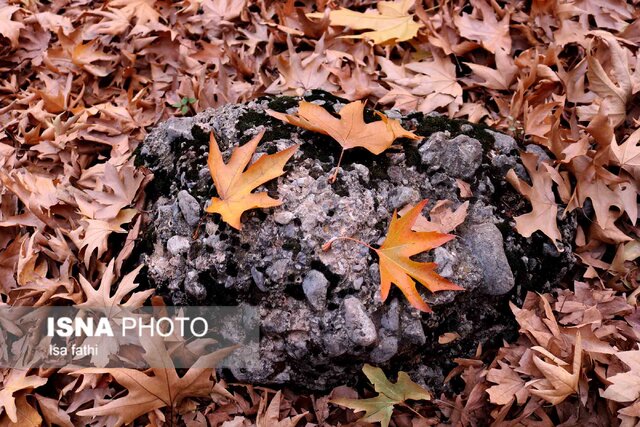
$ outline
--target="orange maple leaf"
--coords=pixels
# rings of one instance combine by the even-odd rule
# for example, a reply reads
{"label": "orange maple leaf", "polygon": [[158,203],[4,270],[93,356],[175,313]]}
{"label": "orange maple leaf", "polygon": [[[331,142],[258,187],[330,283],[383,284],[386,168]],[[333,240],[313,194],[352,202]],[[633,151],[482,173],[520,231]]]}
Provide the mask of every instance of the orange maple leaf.
{"label": "orange maple leaf", "polygon": [[432,262],[420,262],[412,260],[413,256],[440,246],[454,238],[455,236],[434,231],[426,232],[416,232],[411,230],[428,200],[423,200],[398,219],[397,212],[394,212],[385,241],[380,247],[376,249],[361,241],[347,237],[338,237],[325,244],[323,249],[328,250],[333,242],[340,239],[354,240],[369,247],[378,254],[381,283],[381,298],[383,302],[387,299],[392,284],[396,285],[402,292],[413,307],[425,312],[432,311],[417,290],[415,280],[433,292],[452,290],[464,290],[463,288],[449,281],[435,272],[437,264]]}
{"label": "orange maple leaf", "polygon": [[240,221],[242,213],[251,209],[279,206],[282,202],[269,196],[266,192],[252,193],[255,188],[283,174],[283,167],[297,149],[297,144],[273,155],[264,155],[247,168],[250,161],[265,131],[263,131],[246,144],[233,150],[229,162],[225,164],[216,140],[212,132],[210,138],[210,148],[208,160],[208,165],[219,197],[213,197],[210,204],[205,210],[210,213],[217,213],[221,215],[223,220],[236,229],[240,230],[242,226]]}
{"label": "orange maple leaf", "polygon": [[[380,154],[390,147],[397,138],[403,137],[416,140],[422,138],[404,129],[398,120],[391,119],[379,112],[375,113],[383,120],[365,124],[364,117],[364,103],[360,101],[350,102],[339,111],[340,119],[336,118],[323,107],[309,102],[300,101],[297,116],[281,113],[271,110],[265,111],[270,115],[287,123],[309,130],[331,136],[342,146],[343,150],[359,147],[364,148],[376,155]],[[338,168],[330,180],[335,181]],[[338,167],[342,158],[341,154]]]}

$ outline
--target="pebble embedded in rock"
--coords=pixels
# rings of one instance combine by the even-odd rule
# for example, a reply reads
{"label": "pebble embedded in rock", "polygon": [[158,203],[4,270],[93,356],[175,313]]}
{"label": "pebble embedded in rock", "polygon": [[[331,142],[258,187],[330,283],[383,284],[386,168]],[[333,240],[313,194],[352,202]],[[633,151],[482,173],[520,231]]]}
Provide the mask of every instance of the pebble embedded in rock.
{"label": "pebble embedded in rock", "polygon": [[444,170],[452,177],[463,179],[469,179],[473,177],[480,166],[482,161],[482,146],[479,141],[466,135],[460,135],[452,139],[447,138],[445,134],[441,132],[437,132],[430,136],[426,141],[419,149],[421,156],[422,163],[428,167],[430,171]]}
{"label": "pebble embedded in rock", "polygon": [[184,285],[185,291],[188,296],[197,302],[201,302],[206,299],[207,293],[206,287],[201,284],[198,280],[198,276],[197,272],[193,271],[187,274]]}
{"label": "pebble embedded in rock", "polygon": [[168,239],[167,244],[167,249],[173,256],[177,256],[187,252],[190,247],[190,239],[184,236],[177,235]]}
{"label": "pebble embedded in rock", "polygon": [[372,361],[376,363],[383,363],[388,361],[397,353],[398,349],[398,342],[397,338],[393,336],[389,336],[382,339],[378,345],[374,349],[371,354]]}
{"label": "pebble embedded in rock", "polygon": [[311,270],[306,275],[303,281],[302,285],[305,296],[312,307],[316,310],[322,310],[326,305],[326,295],[329,284],[329,282],[323,274],[316,270]]}
{"label": "pebble embedded in rock", "polygon": [[403,187],[394,188],[390,193],[388,201],[389,209],[392,210],[396,210],[400,209],[410,203],[414,203],[418,202],[420,198],[420,194],[415,188]]}
{"label": "pebble embedded in rock", "polygon": [[285,225],[290,223],[295,217],[296,216],[292,213],[288,211],[281,211],[274,213],[274,214],[273,218],[275,222],[281,225]]}
{"label": "pebble embedded in rock", "polygon": [[367,314],[362,304],[358,298],[354,297],[348,297],[343,301],[344,311],[344,315],[347,327],[347,333],[351,341],[355,344],[365,347],[373,344],[377,339],[377,332],[374,324]]}
{"label": "pebble embedded in rock", "polygon": [[180,190],[177,195],[178,205],[186,222],[192,227],[197,225],[200,220],[200,206],[196,199],[186,190]]}
{"label": "pebble embedded in rock", "polygon": [[515,280],[507,259],[504,249],[502,235],[497,227],[492,223],[484,223],[480,224],[471,224],[463,228],[463,233],[461,233],[461,241],[471,249],[471,253],[476,254],[484,276],[482,289],[485,294],[490,295],[501,295],[510,291],[515,284]]}
{"label": "pebble embedded in rock", "polygon": [[509,154],[513,151],[518,149],[517,144],[514,138],[508,135],[498,132],[493,131],[489,129],[485,129],[485,132],[489,133],[494,139],[494,146],[497,151],[503,154]]}

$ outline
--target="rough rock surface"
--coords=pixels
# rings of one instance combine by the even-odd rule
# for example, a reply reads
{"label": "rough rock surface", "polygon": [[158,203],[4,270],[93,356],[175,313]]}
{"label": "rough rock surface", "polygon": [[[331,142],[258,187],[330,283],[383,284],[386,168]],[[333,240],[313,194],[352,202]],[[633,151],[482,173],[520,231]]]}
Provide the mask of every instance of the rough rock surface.
{"label": "rough rock surface", "polygon": [[[419,141],[399,140],[396,147],[376,157],[361,148],[347,151],[336,183],[327,184],[340,153],[339,145],[325,136],[296,128],[265,115],[264,108],[293,113],[298,100],[290,97],[262,98],[243,105],[230,105],[189,118],[172,119],[152,131],[142,146],[137,159],[156,174],[149,193],[148,218],[141,257],[148,267],[148,281],[174,304],[258,304],[262,319],[261,359],[257,365],[230,373],[238,380],[256,383],[285,383],[320,389],[346,383],[367,362],[412,372],[430,385],[440,383],[454,358],[472,355],[479,343],[498,343],[515,332],[507,302],[520,300],[527,290],[543,290],[558,284],[570,272],[574,261],[569,250],[558,252],[547,238],[537,233],[528,240],[515,233],[513,217],[531,208],[502,178],[510,168],[527,177],[518,159],[518,146],[512,138],[475,125],[417,113],[401,117],[396,111],[388,114],[401,118],[404,126],[425,138]],[[352,236],[374,245],[382,243],[393,211],[428,197],[430,209],[437,200],[449,199],[455,208],[463,202],[455,179],[467,181],[473,190],[467,219],[456,231],[457,239],[417,259],[437,261],[439,273],[465,288],[465,292],[424,293],[434,312],[424,315],[409,306],[396,288],[385,303],[380,302],[377,257],[363,245],[341,241],[326,253],[320,247],[333,236]],[[267,210],[253,210],[244,215],[242,233],[229,227],[216,215],[201,216],[210,197],[216,194],[206,163],[209,135],[213,130],[226,159],[232,147],[247,141],[265,127],[267,131],[257,152],[273,153],[297,143],[302,146],[286,166],[286,174],[263,187],[284,202],[282,206]],[[335,112],[346,102],[316,91],[305,98]],[[575,228],[575,219],[570,217],[559,224],[568,250]],[[462,338],[441,346],[437,338],[445,332],[457,332]],[[366,120],[377,120],[368,110]]]}

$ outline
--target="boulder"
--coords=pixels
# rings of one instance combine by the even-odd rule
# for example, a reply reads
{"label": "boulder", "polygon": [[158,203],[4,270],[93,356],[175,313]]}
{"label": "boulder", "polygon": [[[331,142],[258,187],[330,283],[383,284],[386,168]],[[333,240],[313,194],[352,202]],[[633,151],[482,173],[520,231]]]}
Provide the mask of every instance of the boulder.
{"label": "boulder", "polygon": [[[292,114],[300,99],[289,97],[264,97],[244,104],[230,105],[189,117],[171,120],[153,130],[140,147],[136,161],[150,169],[155,177],[149,188],[144,240],[139,249],[141,262],[146,264],[148,282],[173,305],[258,305],[262,321],[260,361],[250,367],[222,373],[238,381],[266,384],[292,384],[314,389],[326,389],[355,379],[364,362],[417,373],[432,387],[442,382],[455,357],[471,356],[479,344],[492,345],[514,336],[516,327],[507,303],[520,301],[528,290],[544,291],[558,285],[571,272],[575,261],[569,248],[575,231],[575,217],[570,215],[559,222],[566,250],[560,252],[539,232],[526,240],[516,233],[513,217],[530,210],[530,205],[503,180],[509,168],[528,180],[518,157],[518,144],[510,137],[473,124],[420,113],[400,116],[404,127],[423,137],[419,141],[398,140],[395,146],[377,157],[363,149],[346,150],[336,183],[328,183],[340,155],[340,146],[331,138],[286,124],[265,114],[267,108]],[[321,250],[324,243],[336,236],[352,236],[375,246],[383,242],[393,211],[426,198],[430,200],[425,214],[439,200],[451,200],[453,209],[468,199],[470,203],[466,220],[454,233],[457,237],[440,248],[414,258],[421,261],[438,261],[438,271],[466,290],[461,292],[422,292],[434,313],[421,313],[411,307],[398,289],[393,288],[386,302],[381,301],[377,255],[366,247],[350,241],[335,242],[329,252]],[[269,154],[299,143],[301,148],[287,164],[284,175],[260,188],[284,202],[277,208],[252,210],[244,214],[242,232],[229,227],[216,215],[205,215],[204,209],[211,197],[217,195],[206,163],[210,132],[214,133],[226,160],[233,148],[244,143],[265,128],[266,132],[256,152]],[[336,113],[347,102],[322,92],[313,92],[304,98]],[[439,335],[455,331],[461,338],[446,344],[438,344]],[[462,199],[457,179],[469,183],[473,196]],[[365,120],[379,119],[367,108]]]}

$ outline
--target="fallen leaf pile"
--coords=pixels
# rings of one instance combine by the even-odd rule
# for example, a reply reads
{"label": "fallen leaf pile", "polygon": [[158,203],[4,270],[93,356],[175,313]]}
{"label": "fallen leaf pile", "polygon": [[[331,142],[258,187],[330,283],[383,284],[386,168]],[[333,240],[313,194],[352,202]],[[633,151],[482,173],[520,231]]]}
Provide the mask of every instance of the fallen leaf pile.
{"label": "fallen leaf pile", "polygon": [[[513,220],[516,228],[523,236],[544,235],[558,250],[573,251],[583,265],[580,281],[547,295],[530,295],[522,307],[512,307],[521,328],[520,339],[501,348],[495,357],[457,360],[465,387],[461,393],[410,407],[432,417],[415,423],[483,424],[487,420],[517,424],[636,424],[640,419],[640,402],[637,389],[640,316],[638,309],[638,194],[640,170],[639,94],[640,90],[639,19],[636,1],[509,2],[481,0],[372,2],[311,0],[182,0],[177,2],[140,0],[95,2],[61,0],[52,2],[10,1],[0,2],[0,304],[35,306],[83,302],[96,297],[116,298],[105,292],[116,282],[133,289],[129,258],[140,233],[145,187],[152,177],[146,169],[135,166],[133,155],[149,128],[173,115],[183,115],[268,94],[301,95],[309,89],[323,89],[352,101],[367,100],[378,109],[395,107],[401,111],[440,112],[449,116],[483,122],[513,135],[530,147],[522,158],[527,170],[510,172],[508,180],[531,204]],[[330,404],[326,396],[304,397],[288,391],[255,390],[250,386],[228,386],[233,398],[225,403],[190,395],[179,402],[165,399],[151,413],[106,415],[95,423],[107,424],[141,414],[142,424],[158,424],[175,418],[188,425],[240,425],[306,422],[331,425],[356,421],[353,414]],[[0,371],[2,425],[79,425],[89,418],[77,414],[121,400],[127,389],[137,395],[119,375],[87,374],[76,378],[66,373],[33,369],[27,372]],[[329,134],[347,149],[357,143],[341,129],[341,120],[327,115],[304,119],[304,110],[284,118]],[[226,214],[233,218],[254,205],[245,201],[262,197],[249,185],[231,189],[216,185],[219,202],[244,200]],[[429,221],[415,220],[416,232],[449,232],[463,214],[441,207]],[[572,247],[560,247],[557,218],[576,214],[579,229]],[[409,426],[415,414],[401,405],[391,416]],[[233,166],[237,172],[254,173],[246,160]],[[458,183],[462,197],[473,197],[468,183]],[[140,300],[113,289],[114,295]],[[385,141],[372,150],[385,150]]]}

